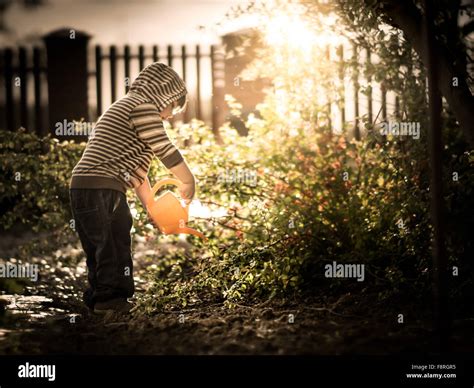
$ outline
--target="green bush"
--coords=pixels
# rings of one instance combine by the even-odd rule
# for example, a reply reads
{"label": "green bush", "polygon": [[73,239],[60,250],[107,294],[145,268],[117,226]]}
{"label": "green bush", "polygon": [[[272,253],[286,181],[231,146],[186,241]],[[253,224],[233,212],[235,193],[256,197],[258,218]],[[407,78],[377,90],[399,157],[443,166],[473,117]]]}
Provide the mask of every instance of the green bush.
{"label": "green bush", "polygon": [[0,184],[0,223],[5,230],[16,224],[22,224],[34,231],[49,230],[66,226],[71,218],[68,189],[72,170],[82,154],[85,145],[66,141],[62,142],[48,137],[40,138],[34,134],[20,130],[16,132],[0,131],[0,173],[2,177]]}
{"label": "green bush", "polygon": [[[242,137],[228,127],[221,128],[225,145],[216,144],[209,128],[199,121],[169,131],[188,161],[198,180],[197,198],[212,209],[222,207],[228,210],[227,217],[191,220],[190,226],[205,232],[209,239],[206,243],[192,236],[187,237],[196,247],[186,253],[180,250],[157,259],[149,269],[150,283],[146,292],[138,297],[141,310],[150,313],[164,309],[216,302],[230,305],[275,297],[301,296],[322,291],[338,293],[349,288],[354,290],[369,289],[379,292],[381,297],[402,293],[419,297],[428,291],[431,262],[431,231],[429,219],[429,167],[423,144],[408,141],[403,145],[391,139],[386,140],[370,135],[357,143],[323,130],[317,132],[301,127],[289,132],[275,132],[270,120],[249,118],[248,124],[251,129],[249,137]],[[0,132],[3,180],[0,187],[1,221],[6,229],[20,221],[37,231],[65,227],[69,220],[68,182],[73,167],[81,155],[84,145],[39,138],[27,133]],[[448,232],[447,245],[450,264],[463,268],[459,283],[452,288],[453,295],[465,295],[472,283],[472,272],[467,271],[473,250],[469,232],[474,226],[472,214],[474,177],[472,172],[473,156],[459,138],[447,136],[453,131],[446,131],[446,148],[444,158]],[[351,279],[325,279],[323,265],[333,262],[366,264],[366,278],[363,284]],[[156,235],[157,231],[150,225],[133,192],[129,191],[130,206],[135,214],[134,233],[142,235]],[[152,183],[169,174],[159,162],[153,161],[149,174]],[[453,181],[452,172],[459,172],[459,181]],[[17,172],[21,174],[20,181],[14,180]]]}
{"label": "green bush", "polygon": [[[210,241],[206,245],[191,237],[197,246],[193,253],[169,255],[152,268],[151,286],[140,301],[146,312],[210,301],[235,303],[277,296],[284,297],[318,292],[328,287],[337,293],[349,288],[378,290],[381,297],[402,293],[419,297],[428,294],[430,285],[431,251],[431,232],[429,216],[429,169],[425,145],[407,142],[402,147],[396,139],[385,140],[371,134],[361,141],[348,141],[342,136],[309,132],[301,128],[291,135],[275,133],[265,120],[250,118],[250,137],[241,137],[227,128],[223,128],[224,146],[213,143],[210,129],[196,122],[181,128],[176,141],[187,140],[186,157],[198,177],[198,196],[202,201],[223,206],[230,210],[230,215],[222,220],[196,221],[196,227],[207,231]],[[444,182],[450,182],[449,173],[454,167],[463,174],[462,183],[450,188],[446,200],[456,199],[456,212],[467,213],[474,203],[470,195],[474,182],[471,162],[465,153],[446,161],[446,174]],[[366,265],[366,279],[362,284],[346,279],[325,279],[324,265],[333,261],[340,263],[358,263]],[[247,169],[255,172],[258,178],[256,187],[243,182],[230,184],[218,179],[229,170],[243,171]],[[468,257],[462,244],[451,244],[451,233],[447,245],[451,264]],[[466,218],[457,225],[456,231],[473,222]]]}

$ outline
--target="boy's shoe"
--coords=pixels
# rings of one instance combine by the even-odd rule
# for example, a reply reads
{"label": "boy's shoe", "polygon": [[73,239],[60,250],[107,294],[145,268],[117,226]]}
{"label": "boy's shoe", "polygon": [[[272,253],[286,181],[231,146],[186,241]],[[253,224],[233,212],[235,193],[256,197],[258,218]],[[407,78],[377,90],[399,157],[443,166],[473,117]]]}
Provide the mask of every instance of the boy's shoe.
{"label": "boy's shoe", "polygon": [[94,313],[101,314],[105,314],[109,312],[129,313],[133,306],[133,305],[124,298],[117,298],[102,302],[96,302],[94,308]]}

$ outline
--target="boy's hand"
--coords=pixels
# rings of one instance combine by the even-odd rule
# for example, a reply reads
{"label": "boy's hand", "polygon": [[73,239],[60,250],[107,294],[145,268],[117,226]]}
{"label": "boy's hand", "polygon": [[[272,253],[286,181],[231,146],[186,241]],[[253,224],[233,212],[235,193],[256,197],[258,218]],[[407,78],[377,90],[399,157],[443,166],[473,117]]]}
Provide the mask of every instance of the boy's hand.
{"label": "boy's hand", "polygon": [[190,183],[182,183],[179,188],[180,196],[184,199],[186,204],[189,204],[193,198],[195,193],[195,184],[194,180]]}
{"label": "boy's hand", "polygon": [[176,166],[170,168],[170,170],[182,183],[179,189],[181,197],[184,199],[186,204],[189,204],[193,198],[195,193],[195,180],[194,176],[187,165],[184,160]]}
{"label": "boy's hand", "polygon": [[147,210],[149,209],[146,209],[148,221],[156,228],[159,229],[159,227],[154,221],[149,211]]}

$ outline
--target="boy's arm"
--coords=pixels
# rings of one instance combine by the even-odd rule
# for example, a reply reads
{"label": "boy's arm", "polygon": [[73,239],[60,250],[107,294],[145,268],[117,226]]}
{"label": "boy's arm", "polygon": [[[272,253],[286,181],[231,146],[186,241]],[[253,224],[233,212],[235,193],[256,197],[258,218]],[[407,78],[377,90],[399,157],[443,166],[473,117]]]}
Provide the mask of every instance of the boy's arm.
{"label": "boy's arm", "polygon": [[144,209],[146,209],[146,205],[150,200],[152,196],[151,193],[151,188],[150,183],[148,177],[146,177],[143,183],[135,189],[135,192],[139,198],[142,204]]}
{"label": "boy's arm", "polygon": [[[195,180],[193,175],[189,169],[186,163],[184,161],[179,164],[171,168],[170,170],[182,183],[179,189],[181,197],[186,200],[184,201],[189,204],[194,196],[195,190]],[[152,199],[152,194],[150,182],[148,177],[146,177],[143,183],[134,190],[142,203],[144,209],[148,208],[147,207],[147,203]]]}
{"label": "boy's arm", "polygon": [[179,189],[181,196],[187,204],[193,199],[195,192],[195,179],[193,175],[185,161],[184,160],[176,166],[170,168],[170,170],[182,183]]}
{"label": "boy's arm", "polygon": [[[131,119],[139,137],[147,144],[148,144],[155,154],[160,160],[182,183],[180,189],[180,193],[183,199],[188,203],[192,200],[195,190],[195,181],[193,175],[178,149],[174,145],[168,137],[161,118],[155,105],[147,103],[138,106],[131,112]],[[135,190],[142,203],[146,204],[146,202],[152,194],[148,177],[141,186]]]}
{"label": "boy's arm", "polygon": [[160,161],[169,169],[180,163],[184,160],[179,151],[171,141],[168,136],[164,127],[163,122],[155,105],[150,103],[144,103],[135,107],[130,114],[130,118],[133,125],[139,138],[149,146]]}

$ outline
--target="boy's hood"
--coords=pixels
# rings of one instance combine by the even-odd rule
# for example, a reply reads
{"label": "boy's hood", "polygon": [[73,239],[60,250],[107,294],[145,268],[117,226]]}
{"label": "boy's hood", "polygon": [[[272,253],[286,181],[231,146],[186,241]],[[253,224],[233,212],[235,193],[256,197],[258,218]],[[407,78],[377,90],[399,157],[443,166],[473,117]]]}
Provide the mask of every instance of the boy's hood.
{"label": "boy's hood", "polygon": [[143,69],[139,74],[132,84],[129,90],[137,93],[145,97],[155,104],[160,112],[173,102],[178,100],[182,96],[187,94],[186,86],[181,78],[171,67],[159,62],[154,62]]}

